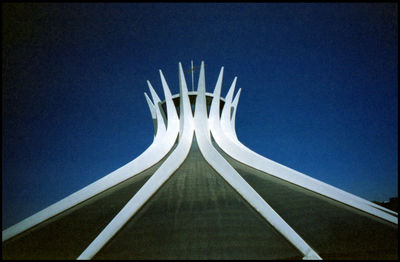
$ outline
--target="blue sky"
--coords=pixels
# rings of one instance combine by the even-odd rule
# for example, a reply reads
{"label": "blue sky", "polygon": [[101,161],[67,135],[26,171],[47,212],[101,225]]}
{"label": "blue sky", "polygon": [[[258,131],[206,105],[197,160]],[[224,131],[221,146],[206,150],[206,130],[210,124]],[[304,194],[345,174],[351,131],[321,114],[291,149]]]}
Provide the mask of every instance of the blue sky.
{"label": "blue sky", "polygon": [[2,183],[3,229],[63,198],[113,171],[136,157],[152,143],[153,125],[143,93],[148,91],[145,80],[149,80],[163,98],[158,69],[162,69],[172,92],[178,93],[178,61],[189,69],[191,59],[196,65],[205,60],[207,92],[212,92],[221,66],[225,67],[222,95],[226,94],[234,77],[238,76],[237,88],[242,88],[236,119],[237,134],[242,143],[263,156],[369,200],[383,201],[398,195],[398,38],[397,5],[393,3],[287,3],[258,3],[244,4],[230,3],[196,4],[178,3],[129,3],[121,4],[56,3],[3,5],[2,160]]}

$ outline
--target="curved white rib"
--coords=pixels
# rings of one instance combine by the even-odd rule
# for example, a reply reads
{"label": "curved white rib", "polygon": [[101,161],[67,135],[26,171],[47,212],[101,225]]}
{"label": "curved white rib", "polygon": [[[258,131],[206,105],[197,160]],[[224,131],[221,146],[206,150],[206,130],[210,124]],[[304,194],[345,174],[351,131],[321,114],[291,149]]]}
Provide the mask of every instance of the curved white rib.
{"label": "curved white rib", "polygon": [[[251,159],[253,163],[242,162],[248,165],[254,165],[254,161],[264,162],[257,166],[266,168],[269,165],[276,170],[277,170],[275,174],[270,173],[266,171],[268,169],[263,170],[255,165],[255,168],[288,181],[296,184],[323,195],[359,209],[397,224],[397,218],[390,215],[391,214],[397,217],[397,213],[376,204],[335,187],[313,178],[275,162],[256,153],[248,148],[235,138],[232,132],[230,123],[227,117],[221,119],[222,130],[225,134],[229,134],[227,137],[240,148],[242,155],[247,155],[247,160]],[[228,111],[224,108],[222,116],[228,115]],[[228,149],[234,150],[231,144]],[[279,175],[274,175],[280,171]],[[285,172],[290,173],[285,175]],[[225,102],[229,104],[230,101]],[[289,179],[295,180],[293,182]]]}
{"label": "curved white rib", "polygon": [[[351,194],[303,174],[297,171],[282,165],[260,155],[252,151],[235,138],[232,133],[232,129],[230,117],[230,113],[235,81],[234,81],[225,99],[225,104],[221,116],[221,120],[219,123],[218,119],[209,119],[213,123],[211,131],[216,142],[226,153],[238,161],[279,178],[298,185],[307,189],[313,191],[371,214],[397,224],[397,217],[390,214],[398,215],[397,213],[379,206],[371,202]],[[215,113],[209,115],[214,117],[219,115],[219,97],[220,91],[215,90],[213,100],[218,100],[211,109]]]}
{"label": "curved white rib", "polygon": [[[240,94],[241,90],[240,88],[233,102],[231,100],[233,94],[234,84],[232,84],[230,92],[228,92],[227,99],[225,99],[225,104],[231,104],[233,108],[233,113],[230,120],[230,125],[228,124],[228,120],[229,110],[224,108],[222,114],[224,116],[221,121],[222,127],[223,132],[228,133],[230,138],[239,146],[243,148],[247,151],[251,151],[252,153],[257,154],[241,143],[238,139],[236,134],[235,125],[235,120],[236,112],[238,101]],[[334,187],[330,185],[326,184],[334,190],[337,190],[346,197],[352,197],[355,201],[359,201],[363,203],[381,210],[391,214],[397,216],[397,213],[393,211],[376,204],[372,202],[359,197],[342,190]],[[258,156],[266,158],[260,155]],[[324,182],[318,181],[322,183]]]}
{"label": "curved white rib", "polygon": [[231,119],[231,131],[233,138],[237,141],[239,141],[237,137],[235,126],[236,116],[237,107],[241,91],[241,89],[240,87],[232,103],[233,111]]}
{"label": "curved white rib", "polygon": [[[148,96],[147,93],[144,93],[144,95],[148,104],[151,114],[153,120],[154,128],[154,137],[156,136],[157,130],[157,123],[156,110],[154,105],[151,100]],[[154,141],[154,138],[153,139]]]}
{"label": "curved white rib", "polygon": [[77,259],[91,259],[126,223],[151,197],[167,180],[179,167],[187,157],[192,143],[194,129],[193,120],[186,83],[185,81],[181,64],[179,63],[180,92],[181,98],[181,123],[183,128],[179,143],[176,148],[160,167],[140,189],[134,196],[113,219],[94,240],[84,251]]}
{"label": "curved white rib", "polygon": [[156,120],[156,112],[155,107],[153,103],[149,97],[148,96],[146,92],[144,92],[145,97],[149,107],[149,109],[151,113],[152,119],[155,120]]}
{"label": "curved white rib", "polygon": [[195,115],[194,117],[196,138],[201,152],[203,156],[210,165],[257,211],[279,232],[303,254],[304,258],[315,259],[320,259],[322,258],[283,220],[265,201],[237,172],[217,151],[212,145],[211,142],[206,109],[205,88],[204,62],[201,63],[200,76],[198,86],[198,92],[196,100]]}
{"label": "curved white rib", "polygon": [[147,82],[152,98],[153,98],[154,106],[156,113],[157,129],[157,133],[161,132],[161,136],[165,135],[166,131],[166,125],[162,116],[161,110],[160,109],[160,105],[161,101],[157,94],[153,88],[150,82],[150,81],[147,80]]}
{"label": "curved white rib", "polygon": [[[130,162],[91,184],[59,201],[42,210],[14,225],[2,231],[2,242],[52,217],[100,193],[145,170],[149,168],[161,160],[170,150],[174,144],[179,131],[179,123],[177,117],[176,110],[173,104],[169,90],[166,94],[167,107],[170,114],[167,131],[165,133],[165,126],[163,122],[159,107],[149,103],[150,110],[153,117],[152,105],[155,110],[157,121],[158,121],[156,135],[151,145],[139,156]],[[150,87],[153,98],[157,100],[158,97]]]}
{"label": "curved white rib", "polygon": [[179,120],[177,114],[172,98],[172,95],[169,88],[167,83],[161,70],[159,70],[159,72],[165,96],[167,107],[167,109],[168,123],[172,122],[174,123],[178,123],[179,125]]}
{"label": "curved white rib", "polygon": [[[221,114],[226,116],[222,121],[224,123],[222,129],[224,131],[231,134],[230,137],[237,145],[243,148],[247,151],[250,151],[255,154],[258,154],[248,148],[240,142],[237,138],[235,128],[235,119],[237,106],[240,93],[241,89],[239,89],[239,90],[233,102],[232,101],[232,106],[234,109],[233,114],[231,118],[231,126],[228,127],[228,125],[226,115],[228,114],[228,110],[224,109],[226,112]],[[337,190],[346,197],[350,197],[354,199],[355,201],[359,201],[363,203],[381,210],[394,215],[397,216],[397,213],[393,211],[376,204],[372,202],[359,197],[342,190],[334,187],[330,185],[326,184],[327,185],[335,190]],[[231,103],[231,96],[227,99],[226,103]],[[322,183],[324,182],[319,181]],[[233,94],[233,89],[232,92]]]}
{"label": "curved white rib", "polygon": [[220,114],[219,108],[220,104],[220,99],[221,89],[223,77],[224,67],[221,67],[217,82],[212,95],[213,97],[211,104],[208,123],[209,121],[209,129],[212,130],[215,128],[219,127],[220,123]]}

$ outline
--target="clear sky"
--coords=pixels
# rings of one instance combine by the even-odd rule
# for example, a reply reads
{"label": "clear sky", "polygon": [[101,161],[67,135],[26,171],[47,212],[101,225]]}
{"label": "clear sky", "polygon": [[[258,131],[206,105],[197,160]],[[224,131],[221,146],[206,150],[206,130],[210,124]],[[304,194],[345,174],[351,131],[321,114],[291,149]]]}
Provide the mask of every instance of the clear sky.
{"label": "clear sky", "polygon": [[135,158],[152,143],[153,123],[143,93],[148,92],[146,80],[150,80],[159,95],[164,98],[157,69],[162,69],[172,92],[178,93],[178,62],[188,69],[192,58],[196,66],[205,60],[207,92],[213,92],[221,65],[225,67],[222,95],[225,96],[234,77],[238,76],[237,88],[242,88],[237,114],[236,125],[239,140],[257,153],[313,177],[367,199],[382,201],[398,195],[398,23],[397,4],[393,3],[315,3],[190,4],[132,3],[119,4],[56,3],[52,4],[15,4],[2,6],[3,31],[2,126],[2,185],[3,229],[20,221],[104,176]]}

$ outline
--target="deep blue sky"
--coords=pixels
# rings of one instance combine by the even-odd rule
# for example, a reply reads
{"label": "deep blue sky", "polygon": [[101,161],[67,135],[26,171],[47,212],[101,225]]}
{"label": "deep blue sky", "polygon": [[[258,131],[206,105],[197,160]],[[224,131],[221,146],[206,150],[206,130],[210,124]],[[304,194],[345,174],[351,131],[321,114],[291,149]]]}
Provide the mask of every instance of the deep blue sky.
{"label": "deep blue sky", "polygon": [[148,91],[145,80],[149,80],[163,98],[158,69],[162,69],[173,93],[178,93],[178,62],[188,69],[192,58],[196,65],[205,60],[207,92],[212,92],[221,66],[225,67],[222,95],[226,94],[234,76],[238,76],[237,88],[242,88],[236,119],[238,137],[245,145],[262,155],[318,179],[367,199],[383,201],[398,195],[398,48],[397,5],[393,3],[379,4],[302,3],[202,4],[151,3],[111,4],[68,3],[64,4],[29,4],[3,5],[2,151],[2,183],[3,229],[63,198],[113,171],[136,157],[152,143],[153,124],[143,93]]}

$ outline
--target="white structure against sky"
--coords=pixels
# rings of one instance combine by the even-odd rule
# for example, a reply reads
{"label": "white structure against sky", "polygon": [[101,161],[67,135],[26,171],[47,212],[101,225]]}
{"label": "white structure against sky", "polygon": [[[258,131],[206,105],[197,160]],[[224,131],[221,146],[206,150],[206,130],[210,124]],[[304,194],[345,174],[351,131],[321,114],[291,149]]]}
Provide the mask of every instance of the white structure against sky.
{"label": "white structure against sky", "polygon": [[[81,254],[77,259],[91,259],[116,234],[156,192],[181,165],[189,154],[193,139],[195,139],[204,158],[221,177],[269,223],[285,238],[302,253],[304,259],[322,259],[285,220],[280,217],[271,207],[242,177],[214,147],[211,139],[211,135],[222,150],[236,160],[270,175],[276,177],[385,220],[397,225],[398,221],[397,213],[313,178],[275,162],[254,152],[241,143],[236,136],[235,125],[235,116],[241,89],[234,95],[237,78],[234,78],[228,93],[224,99],[220,97],[224,67],[222,67],[213,93],[206,93],[204,63],[202,61],[197,90],[189,93],[181,63],[179,63],[179,94],[173,96],[161,71],[159,70],[166,103],[166,116],[161,105],[162,101],[154,90],[151,84],[147,81],[152,99],[145,93],[145,97],[155,124],[155,134],[153,142],[146,151],[132,161],[102,178],[39,212],[12,226],[2,232],[3,241],[9,239],[58,214],[134,176],[156,164],[170,152],[167,158],[150,178]],[[177,97],[181,98],[178,113],[173,100]],[[188,95],[195,96],[194,112]],[[211,97],[211,103],[208,115],[206,97]],[[220,102],[225,102],[220,113]],[[192,71],[192,87],[193,85],[193,69]],[[177,140],[177,146],[173,148]]]}

